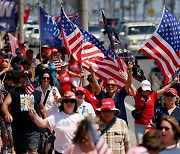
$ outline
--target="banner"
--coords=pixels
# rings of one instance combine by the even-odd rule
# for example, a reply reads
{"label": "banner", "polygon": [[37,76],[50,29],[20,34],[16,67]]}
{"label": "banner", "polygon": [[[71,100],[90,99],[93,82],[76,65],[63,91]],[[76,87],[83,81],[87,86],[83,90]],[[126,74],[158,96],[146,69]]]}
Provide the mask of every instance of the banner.
{"label": "banner", "polygon": [[40,39],[42,44],[48,44],[52,47],[60,48],[61,46],[61,34],[58,23],[55,22],[53,18],[49,15],[40,7]]}
{"label": "banner", "polygon": [[16,30],[15,20],[16,8],[16,4],[12,1],[0,1],[0,30],[3,31],[12,31]]}

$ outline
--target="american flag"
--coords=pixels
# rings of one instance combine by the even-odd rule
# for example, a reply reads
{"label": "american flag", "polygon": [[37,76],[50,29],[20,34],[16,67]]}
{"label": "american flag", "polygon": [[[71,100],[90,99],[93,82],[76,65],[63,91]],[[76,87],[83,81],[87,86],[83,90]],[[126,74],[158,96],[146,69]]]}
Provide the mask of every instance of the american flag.
{"label": "american flag", "polygon": [[34,92],[35,88],[35,87],[29,78],[28,75],[25,75],[26,79],[26,86],[25,90],[27,94],[32,94]]}
{"label": "american flag", "polygon": [[116,79],[119,87],[120,88],[124,86],[124,79],[121,78],[119,74],[119,69],[117,65],[112,58],[109,58],[108,53],[106,50],[96,38],[92,35],[86,31],[80,28],[76,25],[71,22],[65,14],[63,8],[61,10],[61,20],[62,34],[65,46],[67,49],[69,54],[71,54],[72,53],[75,59],[81,62],[83,67],[88,70],[90,65],[92,65],[97,76],[104,80],[112,77]]}
{"label": "american flag", "polygon": [[165,7],[164,8],[163,13],[160,24],[152,36],[141,46],[139,50],[149,57],[155,60],[162,74],[165,78],[164,84],[165,84],[169,83],[172,79],[176,71],[180,70],[180,23],[176,17]]}
{"label": "american flag", "polygon": [[95,146],[98,154],[112,154],[112,153],[111,149],[109,149],[107,144],[103,137],[98,134],[98,132],[94,127],[92,123],[92,122],[89,121],[88,123],[89,125],[88,129],[89,135]]}
{"label": "american flag", "polygon": [[61,61],[59,57],[59,55],[53,57],[53,61],[55,65],[56,70],[57,72],[60,71],[61,67]]}

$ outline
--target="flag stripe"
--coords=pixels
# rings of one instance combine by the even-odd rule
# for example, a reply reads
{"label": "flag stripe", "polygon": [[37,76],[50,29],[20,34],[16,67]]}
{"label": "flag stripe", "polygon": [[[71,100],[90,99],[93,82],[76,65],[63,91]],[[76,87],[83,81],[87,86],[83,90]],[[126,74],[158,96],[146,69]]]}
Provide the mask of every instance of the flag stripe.
{"label": "flag stripe", "polygon": [[[158,34],[154,34],[158,36],[154,37],[156,36],[153,36],[152,39],[155,43],[157,45],[158,43],[158,45],[162,50],[163,51],[167,51],[162,53],[164,54],[161,54],[165,56],[164,58],[168,61],[169,61],[169,60],[174,63],[174,66],[178,66],[178,60],[179,60],[176,54],[174,53],[176,52],[172,52],[171,53],[172,49],[167,43],[163,42],[163,39]],[[169,47],[170,47],[170,49],[166,48]],[[163,43],[161,43],[162,40]],[[166,45],[167,46],[164,45],[165,43]]]}
{"label": "flag stripe", "polygon": [[110,65],[109,66],[108,60],[104,60],[103,62],[101,61],[93,61],[95,62],[91,61],[89,64],[89,61],[84,61],[82,64],[84,68],[88,70],[89,69],[89,65],[92,65],[96,73],[100,78],[106,80],[104,79],[112,78],[112,77],[116,79],[117,80],[118,88],[120,88],[124,86],[125,82],[119,75],[119,72],[116,70],[118,70],[117,65],[115,69],[112,68],[116,66]]}
{"label": "flag stripe", "polygon": [[[172,74],[173,72],[173,71],[169,62],[169,61],[166,60],[166,57],[164,57],[165,55],[164,51],[163,54],[161,54],[163,50],[158,46],[156,49],[151,50],[156,57],[158,57],[159,61],[163,61],[161,62],[164,63],[166,68],[168,69],[165,69],[169,72],[168,73]],[[150,39],[149,44],[148,42],[146,46],[151,49],[152,48],[153,48],[151,44],[153,43]]]}

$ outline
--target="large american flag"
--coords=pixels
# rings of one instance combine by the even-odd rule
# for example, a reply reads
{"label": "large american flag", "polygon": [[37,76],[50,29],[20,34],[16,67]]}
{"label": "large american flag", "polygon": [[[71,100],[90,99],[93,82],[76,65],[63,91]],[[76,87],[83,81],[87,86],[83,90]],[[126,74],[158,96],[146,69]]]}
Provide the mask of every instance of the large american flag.
{"label": "large american flag", "polygon": [[76,25],[71,22],[65,14],[63,8],[61,8],[61,19],[62,35],[65,46],[68,50],[69,55],[73,53],[74,58],[79,61],[81,62],[83,67],[88,70],[91,64],[95,71],[97,76],[104,80],[110,78],[115,78],[120,89],[125,84],[124,79],[121,78],[119,74],[119,69],[117,65],[114,61],[113,59],[108,56],[108,52],[106,50],[96,38],[92,35],[86,31],[80,28]]}
{"label": "large american flag", "polygon": [[159,67],[162,74],[165,78],[164,84],[165,84],[169,83],[172,79],[176,71],[180,70],[180,23],[176,17],[165,7],[164,8],[163,13],[160,24],[152,36],[140,47],[140,51],[142,52],[149,57],[155,60],[155,61]]}

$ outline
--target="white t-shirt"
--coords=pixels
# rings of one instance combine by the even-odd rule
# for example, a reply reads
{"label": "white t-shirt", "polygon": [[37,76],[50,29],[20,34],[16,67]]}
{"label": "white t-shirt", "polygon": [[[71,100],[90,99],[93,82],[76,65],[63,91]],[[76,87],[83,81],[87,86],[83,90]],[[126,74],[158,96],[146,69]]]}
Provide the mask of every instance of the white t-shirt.
{"label": "white t-shirt", "polygon": [[36,89],[40,91],[41,93],[42,91],[41,99],[42,103],[44,101],[47,91],[48,90],[50,90],[50,92],[46,101],[45,108],[47,112],[47,116],[49,116],[55,113],[59,112],[59,108],[58,107],[60,106],[60,102],[59,104],[55,102],[55,101],[52,91],[53,93],[53,89],[57,90],[56,91],[57,96],[60,98],[61,96],[59,93],[58,89],[56,87],[52,86],[49,85],[49,86],[44,95],[42,88],[40,87],[42,86],[37,87]]}
{"label": "white t-shirt", "polygon": [[55,114],[48,117],[47,118],[48,121],[51,128],[55,131],[56,137],[55,143],[54,144],[55,150],[61,153],[64,153],[69,146],[71,145],[74,134],[77,128],[77,123],[83,119],[83,116],[81,114],[77,113],[76,113],[72,115],[65,114],[64,112],[58,112],[60,113],[55,113]]}
{"label": "white t-shirt", "polygon": [[84,101],[83,102],[79,107],[78,106],[77,112],[81,114],[85,117],[90,116],[95,117],[96,115],[94,110],[91,104]]}

